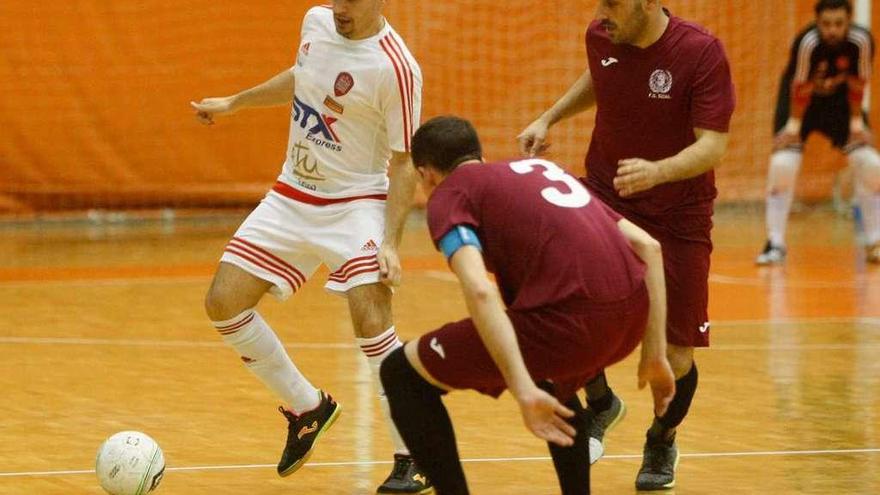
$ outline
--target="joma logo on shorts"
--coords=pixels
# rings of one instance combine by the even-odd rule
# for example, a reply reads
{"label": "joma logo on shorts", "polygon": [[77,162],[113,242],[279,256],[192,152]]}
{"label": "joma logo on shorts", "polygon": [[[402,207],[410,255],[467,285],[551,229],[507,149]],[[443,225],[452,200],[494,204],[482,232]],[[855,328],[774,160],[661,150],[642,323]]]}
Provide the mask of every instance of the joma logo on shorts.
{"label": "joma logo on shorts", "polygon": [[295,97],[293,109],[294,112],[293,119],[302,129],[306,129],[311,141],[318,143],[318,141],[327,142],[340,143],[340,139],[333,128],[333,124],[337,122],[337,118],[320,113],[312,107]]}

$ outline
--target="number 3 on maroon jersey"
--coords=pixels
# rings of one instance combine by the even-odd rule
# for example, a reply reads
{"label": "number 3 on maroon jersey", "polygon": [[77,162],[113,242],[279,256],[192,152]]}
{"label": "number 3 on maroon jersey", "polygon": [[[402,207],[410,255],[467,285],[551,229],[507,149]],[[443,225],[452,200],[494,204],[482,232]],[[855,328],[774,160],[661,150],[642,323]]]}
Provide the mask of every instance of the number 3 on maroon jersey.
{"label": "number 3 on maroon jersey", "polygon": [[529,159],[510,163],[511,170],[519,174],[527,174],[533,172],[538,167],[543,168],[542,175],[550,181],[564,183],[568,188],[570,192],[564,192],[554,187],[548,187],[542,190],[541,194],[544,199],[554,205],[567,208],[579,208],[587,205],[591,199],[590,194],[582,184],[554,163],[540,159]]}

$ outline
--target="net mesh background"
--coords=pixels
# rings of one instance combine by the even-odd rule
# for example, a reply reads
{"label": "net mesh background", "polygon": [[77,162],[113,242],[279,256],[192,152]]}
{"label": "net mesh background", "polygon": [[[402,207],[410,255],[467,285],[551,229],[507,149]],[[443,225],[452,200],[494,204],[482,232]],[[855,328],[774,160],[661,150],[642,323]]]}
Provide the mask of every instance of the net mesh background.
{"label": "net mesh background", "polygon": [[[294,63],[302,17],[315,2],[224,1],[193,0],[182,4],[168,0],[34,2],[27,0],[5,0],[0,11],[0,212],[16,215],[71,209],[165,207],[217,207],[254,204],[274,181],[285,155],[289,109],[280,108],[245,111],[208,128],[196,123],[188,102],[209,96],[224,96],[259,83]],[[424,75],[423,120],[439,114],[457,114],[472,120],[480,131],[488,160],[517,157],[515,136],[534,118],[561,96],[585,68],[584,32],[595,11],[596,0],[556,2],[463,0],[435,1],[388,0],[385,13],[420,62]],[[739,103],[732,123],[730,149],[717,173],[720,201],[757,201],[763,199],[772,120],[778,83],[794,35],[812,19],[813,0],[669,0],[664,3],[674,14],[702,24],[722,40],[731,63]],[[798,188],[799,198],[811,200],[829,198],[835,174],[845,163],[823,138],[810,141]],[[591,111],[554,127],[549,157],[575,172],[581,172],[593,121]],[[873,78],[873,94],[880,95],[879,79]],[[880,9],[874,9],[874,26],[880,26]],[[875,97],[872,116],[880,115]]]}

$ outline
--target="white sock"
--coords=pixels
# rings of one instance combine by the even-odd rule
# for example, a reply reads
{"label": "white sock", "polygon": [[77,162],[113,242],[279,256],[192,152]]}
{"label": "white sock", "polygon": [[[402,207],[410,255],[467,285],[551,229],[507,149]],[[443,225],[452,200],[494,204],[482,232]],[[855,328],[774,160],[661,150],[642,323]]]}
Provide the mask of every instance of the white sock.
{"label": "white sock", "polygon": [[860,200],[865,237],[867,244],[872,246],[880,241],[880,193],[875,193],[868,195],[864,195]]}
{"label": "white sock", "polygon": [[389,405],[379,375],[380,366],[383,360],[392,352],[402,346],[393,326],[378,336],[370,338],[357,338],[356,341],[368,360],[374,379],[378,386],[380,404],[388,425],[391,438],[396,454],[410,455],[406,446],[391,418]]}
{"label": "white sock", "polygon": [[785,235],[787,226],[787,222],[793,198],[793,192],[790,190],[780,193],[768,195],[766,202],[766,218],[768,239],[773,246],[780,247],[785,247]]}
{"label": "white sock", "polygon": [[862,218],[867,244],[872,245],[880,241],[880,156],[874,148],[866,146],[852,151],[848,157],[850,164],[856,169],[856,178],[858,182],[856,190],[862,214]]}
{"label": "white sock", "polygon": [[766,223],[768,238],[773,246],[784,247],[787,223],[794,195],[794,188],[795,182],[802,158],[801,152],[792,150],[783,150],[772,153],[768,175],[768,193],[766,201]]}
{"label": "white sock", "polygon": [[318,391],[294,365],[275,333],[256,310],[249,309],[229,320],[212,322],[214,326],[222,336],[224,341],[236,350],[245,364],[263,383],[283,400],[293,412],[298,414],[316,408],[320,402],[320,395]]}

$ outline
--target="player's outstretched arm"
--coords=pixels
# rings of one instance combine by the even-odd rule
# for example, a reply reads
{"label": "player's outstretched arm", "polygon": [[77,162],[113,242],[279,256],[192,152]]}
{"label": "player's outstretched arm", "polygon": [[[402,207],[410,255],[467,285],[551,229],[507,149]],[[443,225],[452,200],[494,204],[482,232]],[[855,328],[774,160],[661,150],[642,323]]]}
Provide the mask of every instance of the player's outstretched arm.
{"label": "player's outstretched arm", "polygon": [[675,379],[666,355],[666,293],[661,244],[640,228],[625,219],[618,221],[618,227],[630,243],[634,251],[647,266],[645,281],[650,300],[648,322],[642,342],[641,355],[638,371],[638,385],[641,390],[646,384],[650,384],[654,401],[655,415],[662,416],[666,411],[675,391]]}
{"label": "player's outstretched arm", "polygon": [[551,126],[557,122],[568,118],[588,109],[594,105],[596,100],[592,78],[588,68],[560,99],[549,109],[527,127],[517,138],[519,142],[521,154],[532,157],[540,154],[549,147],[546,138]]}
{"label": "player's outstretched arm", "polygon": [[496,287],[488,278],[482,256],[478,248],[468,245],[460,248],[451,256],[450,265],[460,282],[469,312],[483,342],[501,373],[510,391],[517,401],[527,428],[539,438],[564,446],[572,445],[576,431],[565,419],[573,416],[574,412],[562,405],[553,397],[537,387],[527,371],[512,324],[505,311]]}
{"label": "player's outstretched arm", "polygon": [[415,169],[412,165],[410,153],[403,152],[393,152],[389,165],[389,173],[390,181],[385,213],[384,239],[377,256],[380,267],[380,273],[382,282],[390,286],[399,286],[402,273],[398,250],[408,213],[412,207],[417,178]]}
{"label": "player's outstretched arm", "polygon": [[290,103],[293,99],[295,83],[293,70],[287,69],[268,80],[256,86],[231,96],[205,98],[197,102],[191,102],[191,106],[195,109],[197,119],[204,124],[210,125],[214,123],[213,117],[223,115],[230,115],[242,109],[284,105]]}

